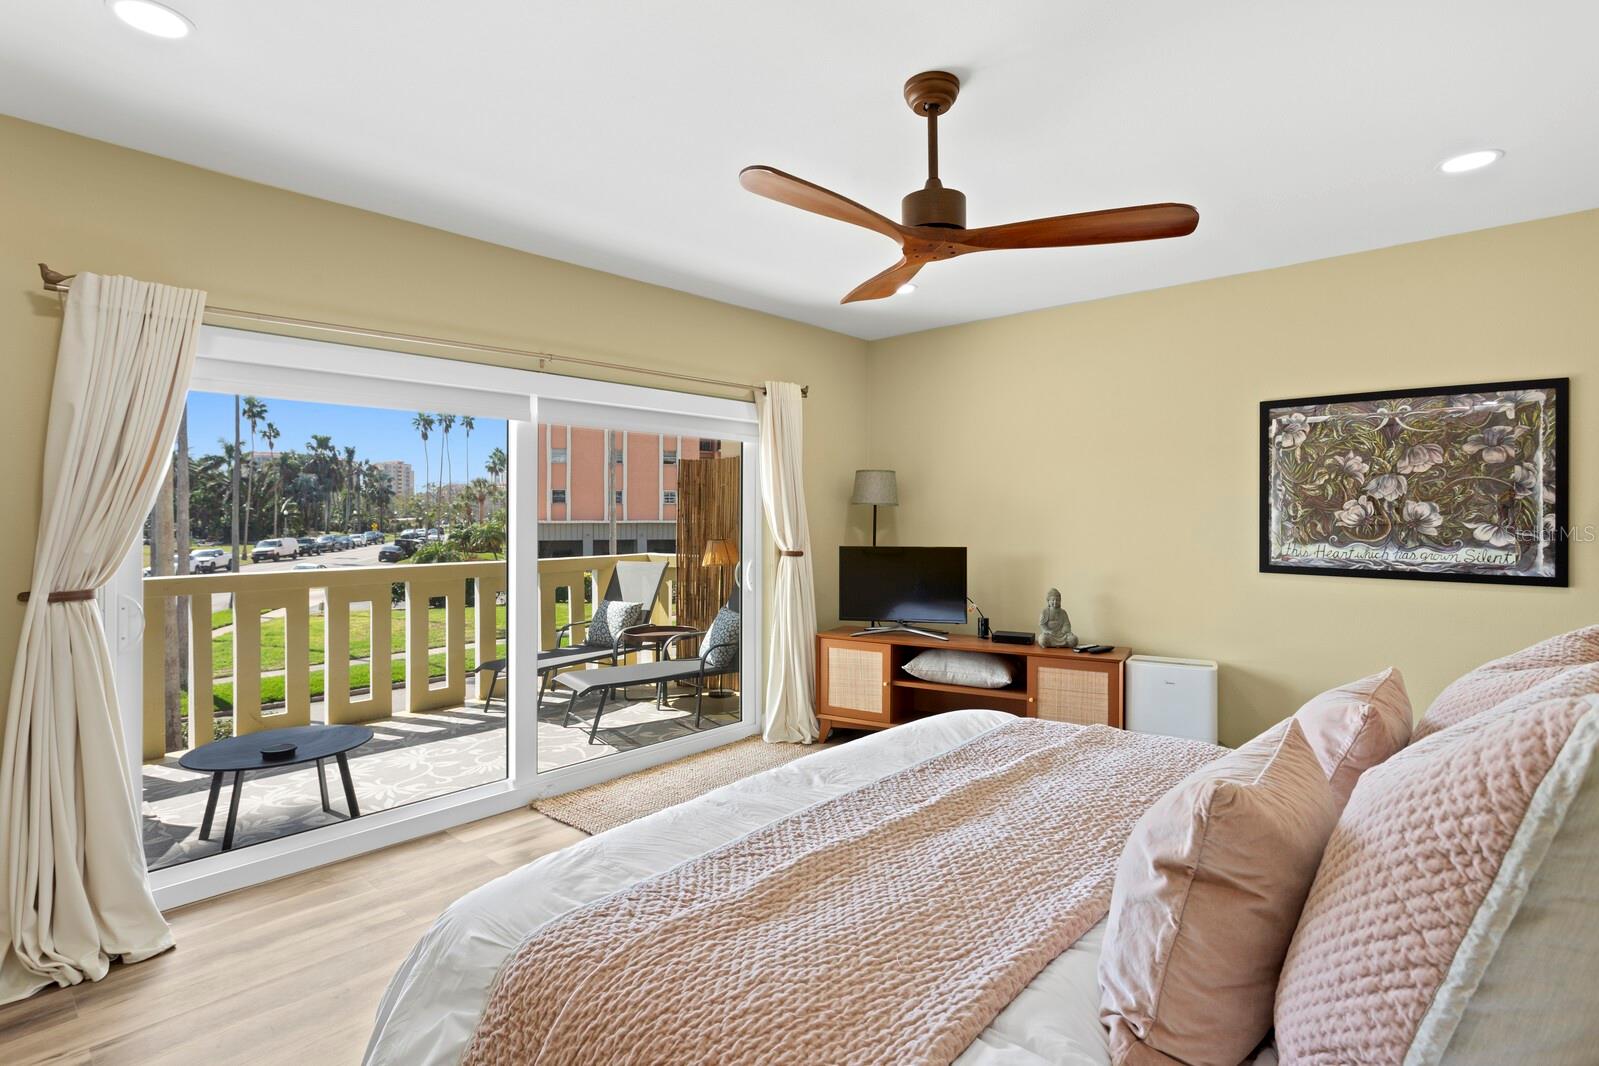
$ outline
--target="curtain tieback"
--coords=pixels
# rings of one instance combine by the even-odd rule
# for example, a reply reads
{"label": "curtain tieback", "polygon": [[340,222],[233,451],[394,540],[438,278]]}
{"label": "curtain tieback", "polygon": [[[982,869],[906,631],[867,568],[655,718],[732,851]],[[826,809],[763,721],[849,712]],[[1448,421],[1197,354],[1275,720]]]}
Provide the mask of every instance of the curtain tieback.
{"label": "curtain tieback", "polygon": [[779,555],[789,557],[803,557],[806,553],[801,550],[779,550]]}
{"label": "curtain tieback", "polygon": [[[93,600],[97,597],[98,589],[81,589],[50,592],[46,601],[51,604]],[[17,595],[18,602],[27,603],[31,597],[31,592],[22,592]]]}

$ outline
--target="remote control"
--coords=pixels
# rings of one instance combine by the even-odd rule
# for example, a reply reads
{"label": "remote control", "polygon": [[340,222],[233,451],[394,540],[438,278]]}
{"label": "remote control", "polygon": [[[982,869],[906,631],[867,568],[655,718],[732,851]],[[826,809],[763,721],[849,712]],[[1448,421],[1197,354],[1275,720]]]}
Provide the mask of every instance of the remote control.
{"label": "remote control", "polygon": [[1097,644],[1078,648],[1077,651],[1081,654],[1101,654],[1113,650],[1113,647],[1109,645]]}

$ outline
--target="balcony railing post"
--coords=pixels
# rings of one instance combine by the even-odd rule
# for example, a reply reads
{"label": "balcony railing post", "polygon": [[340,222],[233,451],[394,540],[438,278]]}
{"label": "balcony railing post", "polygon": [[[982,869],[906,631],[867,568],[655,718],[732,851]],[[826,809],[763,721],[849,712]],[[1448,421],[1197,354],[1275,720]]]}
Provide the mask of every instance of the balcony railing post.
{"label": "balcony railing post", "polygon": [[144,761],[159,761],[165,757],[165,704],[166,686],[165,663],[165,596],[146,587],[143,596],[144,630],[143,634],[142,695],[143,726],[142,753]]}
{"label": "balcony railing post", "polygon": [[[392,713],[391,583],[326,588],[324,692],[326,720],[333,724],[355,723],[387,717]],[[369,695],[360,701],[352,698],[350,622],[352,605],[364,601],[370,603],[369,642]]]}
{"label": "balcony railing post", "polygon": [[485,696],[492,673],[481,670],[482,663],[500,658],[498,647],[498,597],[506,588],[506,573],[503,566],[479,573],[473,580],[475,584],[474,592],[475,612],[474,638],[476,673],[476,695],[480,700]]}
{"label": "balcony railing post", "polygon": [[[420,567],[429,574],[413,573],[407,584],[406,690],[408,711],[417,711],[460,706],[464,701],[464,601],[465,579],[458,571],[452,573],[442,568]],[[445,599],[445,682],[437,688],[430,685],[429,644],[429,600],[438,597]]]}
{"label": "balcony railing post", "polygon": [[[234,660],[233,725],[235,736],[266,729],[309,724],[310,701],[309,584],[297,587],[241,591],[235,597],[234,626]],[[284,611],[284,710],[269,715],[263,713],[261,653],[261,619],[263,614],[277,610]]]}
{"label": "balcony railing post", "polygon": [[213,696],[213,679],[214,667],[211,616],[212,595],[209,590],[198,590],[190,595],[189,664],[188,744],[192,748],[215,740]]}

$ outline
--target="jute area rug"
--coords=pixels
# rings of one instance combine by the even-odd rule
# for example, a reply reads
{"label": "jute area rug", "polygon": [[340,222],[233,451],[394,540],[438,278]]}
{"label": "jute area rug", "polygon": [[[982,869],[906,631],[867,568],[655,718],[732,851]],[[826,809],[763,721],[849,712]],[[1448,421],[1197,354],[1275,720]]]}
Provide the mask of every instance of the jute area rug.
{"label": "jute area rug", "polygon": [[753,737],[596,785],[535,801],[531,807],[543,814],[593,835],[693,798],[730,783],[823,749],[824,745],[774,744]]}

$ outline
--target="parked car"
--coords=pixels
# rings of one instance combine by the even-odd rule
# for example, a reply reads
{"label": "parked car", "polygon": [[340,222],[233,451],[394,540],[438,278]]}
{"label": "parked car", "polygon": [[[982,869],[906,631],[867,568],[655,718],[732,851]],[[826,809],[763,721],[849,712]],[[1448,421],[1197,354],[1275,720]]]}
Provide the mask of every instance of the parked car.
{"label": "parked car", "polygon": [[300,553],[303,555],[314,555],[319,553],[315,538],[307,537],[296,538],[300,547]]}
{"label": "parked car", "polygon": [[328,569],[327,564],[323,563],[307,561],[296,563],[293,569],[297,571]]}
{"label": "parked car", "polygon": [[378,561],[396,563],[408,558],[415,553],[419,545],[415,539],[400,537],[390,544],[384,544],[378,551]]}
{"label": "parked car", "polygon": [[332,534],[320,536],[316,539],[317,548],[319,553],[331,552],[338,550],[337,538]]}
{"label": "parked car", "polygon": [[202,548],[192,550],[190,554],[189,567],[191,573],[210,573],[220,571],[230,571],[234,568],[231,552],[218,548]]}
{"label": "parked car", "polygon": [[255,544],[251,553],[252,560],[257,562],[295,559],[300,553],[299,543],[295,538],[281,537],[262,539]]}
{"label": "parked car", "polygon": [[364,540],[366,544],[383,544],[385,540],[385,536],[382,532],[376,531],[367,531],[364,535]]}
{"label": "parked car", "polygon": [[334,537],[336,545],[338,550],[348,550],[355,548],[355,541],[350,535],[341,534]]}

